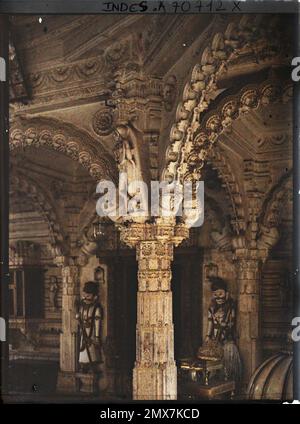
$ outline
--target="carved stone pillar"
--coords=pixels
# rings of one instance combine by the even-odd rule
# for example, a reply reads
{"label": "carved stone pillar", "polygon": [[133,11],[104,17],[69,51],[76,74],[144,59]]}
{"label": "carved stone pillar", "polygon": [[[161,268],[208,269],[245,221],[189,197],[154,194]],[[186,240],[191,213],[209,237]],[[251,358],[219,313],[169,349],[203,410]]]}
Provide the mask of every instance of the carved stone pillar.
{"label": "carved stone pillar", "polygon": [[261,271],[262,263],[261,259],[251,259],[239,258],[237,263],[238,271],[238,330],[239,350],[241,355],[243,366],[243,380],[245,384],[248,384],[250,377],[261,361],[261,322],[260,299]]}
{"label": "carved stone pillar", "polygon": [[250,243],[243,237],[238,237],[233,240],[233,247],[235,251],[234,259],[237,259],[238,283],[238,311],[237,315],[238,325],[239,349],[242,357],[243,367],[243,381],[247,385],[251,376],[260,363],[262,358],[261,321],[261,295],[262,273],[262,266],[269,254],[271,248],[275,245],[279,238],[279,233],[276,227],[271,226],[267,227],[261,225],[259,230],[256,223],[252,223],[249,227]]}
{"label": "carved stone pillar", "polygon": [[57,258],[56,263],[62,268],[62,282],[63,286],[62,299],[62,332],[60,336],[60,369],[57,386],[59,391],[72,392],[77,391],[77,382],[76,377],[78,349],[77,347],[78,325],[75,317],[76,311],[76,301],[78,300],[80,287],[80,267],[71,260],[67,260],[64,258]]}
{"label": "carved stone pillar", "polygon": [[121,233],[122,240],[132,247],[136,247],[138,266],[137,320],[136,333],[136,359],[133,374],[133,399],[138,400],[173,400],[177,398],[177,371],[174,356],[174,333],[172,311],[171,273],[171,262],[173,258],[173,250],[182,240],[188,236],[188,228],[181,226],[177,226],[159,223],[161,224],[133,224],[128,228],[122,228]]}

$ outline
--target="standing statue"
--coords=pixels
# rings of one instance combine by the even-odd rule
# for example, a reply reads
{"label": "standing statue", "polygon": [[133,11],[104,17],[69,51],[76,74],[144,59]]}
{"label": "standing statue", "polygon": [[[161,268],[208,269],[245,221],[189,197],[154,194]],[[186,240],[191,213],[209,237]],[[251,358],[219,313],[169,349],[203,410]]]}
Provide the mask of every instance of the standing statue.
{"label": "standing statue", "polygon": [[78,313],[75,315],[79,323],[80,346],[79,361],[79,367],[82,372],[98,372],[98,366],[101,362],[101,324],[102,314],[101,307],[98,300],[98,286],[93,280],[85,283],[83,291],[83,297],[80,302]]}
{"label": "standing statue", "polygon": [[226,282],[222,279],[218,277],[210,277],[212,295],[212,299],[208,311],[208,324],[206,340],[213,339],[222,343],[235,340],[235,335],[236,311],[235,304],[228,291]]}
{"label": "standing statue", "polygon": [[149,169],[149,145],[144,141],[142,132],[134,127],[132,123],[128,123],[127,125],[118,125],[114,133],[115,143],[116,143],[114,149],[115,158],[118,164],[119,172],[127,174],[128,186],[128,195],[131,197],[135,196],[140,190],[139,182],[143,182],[149,185],[151,179]]}
{"label": "standing statue", "polygon": [[228,291],[226,281],[218,277],[210,277],[209,279],[211,283],[212,299],[208,311],[208,325],[206,339],[204,346],[200,347],[198,353],[198,357],[222,356],[227,377],[228,377],[240,382],[241,374],[241,362],[240,357],[236,343],[236,309],[234,300],[231,297]]}
{"label": "standing statue", "polygon": [[[148,203],[148,189],[150,185],[149,156],[149,146],[143,138],[143,132],[134,127],[130,122],[125,125],[118,125],[115,130],[114,134],[115,142],[114,152],[120,173],[127,180],[126,193],[123,193],[125,204],[127,204],[128,211],[131,215],[128,220],[134,219],[137,222],[144,222],[149,218]],[[121,193],[124,188],[123,186]]]}
{"label": "standing statue", "polygon": [[59,287],[58,285],[57,278],[56,276],[52,276],[50,281],[49,294],[49,298],[52,309],[55,310],[58,308],[57,298],[58,298]]}

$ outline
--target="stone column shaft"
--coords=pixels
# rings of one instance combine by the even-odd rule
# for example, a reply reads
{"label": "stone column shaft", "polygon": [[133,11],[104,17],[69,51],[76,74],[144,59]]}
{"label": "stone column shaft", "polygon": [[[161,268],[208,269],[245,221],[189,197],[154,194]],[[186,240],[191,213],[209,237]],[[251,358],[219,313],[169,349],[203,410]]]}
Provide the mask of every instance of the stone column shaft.
{"label": "stone column shaft", "polygon": [[128,245],[136,248],[138,267],[137,323],[136,328],[136,359],[133,374],[133,399],[138,400],[173,400],[177,398],[177,371],[174,356],[174,334],[172,310],[171,273],[171,263],[173,259],[173,247],[180,244],[182,240],[188,237],[189,231],[186,226],[158,219],[155,224],[143,224],[135,223],[121,230],[121,238]]}
{"label": "stone column shaft", "polygon": [[137,247],[137,256],[139,265],[138,278],[136,345],[136,360],[133,375],[134,399],[152,400],[165,399],[177,399],[177,372],[174,357],[174,333],[172,311],[171,272],[171,261],[173,257],[173,244],[154,241],[142,241]]}
{"label": "stone column shaft", "polygon": [[261,361],[261,330],[260,295],[261,273],[261,261],[258,259],[240,259],[238,263],[238,285],[239,289],[238,306],[238,326],[239,348],[241,354],[243,365],[243,379],[246,384],[248,383],[252,374]]}
{"label": "stone column shaft", "polygon": [[77,390],[77,385],[76,378],[78,349],[77,345],[78,341],[78,324],[75,317],[76,311],[76,301],[78,300],[80,287],[79,272],[79,267],[76,265],[64,265],[62,268],[62,282],[63,286],[62,301],[62,332],[60,335],[60,372],[58,378],[58,389],[61,391],[70,391],[72,392]]}
{"label": "stone column shaft", "polygon": [[62,268],[63,287],[62,302],[62,332],[60,336],[60,366],[61,370],[75,372],[77,364],[77,342],[78,324],[75,318],[76,311],[75,309],[76,301],[79,295],[79,271],[78,266],[72,265],[74,266],[66,266]]}

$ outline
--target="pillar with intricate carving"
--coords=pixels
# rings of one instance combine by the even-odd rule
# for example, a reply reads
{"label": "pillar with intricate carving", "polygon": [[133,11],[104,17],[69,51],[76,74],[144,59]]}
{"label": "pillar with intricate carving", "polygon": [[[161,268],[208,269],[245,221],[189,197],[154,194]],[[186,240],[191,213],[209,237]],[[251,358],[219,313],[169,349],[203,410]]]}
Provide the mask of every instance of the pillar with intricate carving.
{"label": "pillar with intricate carving", "polygon": [[136,247],[138,266],[137,320],[136,333],[136,359],[133,374],[133,399],[138,400],[173,400],[177,398],[177,371],[174,356],[174,334],[172,310],[171,274],[171,262],[173,258],[173,250],[184,238],[188,237],[188,229],[181,225],[174,225],[161,222],[157,224],[132,224],[128,227],[121,230],[121,236],[124,242],[132,247]]}
{"label": "pillar with intricate carving", "polygon": [[260,258],[246,258],[240,257],[237,262],[238,274],[238,330],[239,350],[242,358],[243,368],[243,380],[247,385],[252,374],[261,361],[261,322],[260,299],[261,272],[262,262]]}
{"label": "pillar with intricate carving", "polygon": [[253,231],[249,233],[251,237],[250,244],[244,236],[233,239],[233,247],[235,251],[234,257],[237,261],[238,283],[238,327],[239,349],[241,354],[243,366],[243,383],[247,385],[252,374],[259,365],[262,359],[261,318],[261,297],[262,267],[268,256],[270,251],[279,239],[279,233],[276,227],[268,227],[260,225],[259,232],[255,222],[249,228]]}
{"label": "pillar with intricate carving", "polygon": [[56,264],[62,268],[62,282],[63,286],[62,301],[62,332],[60,336],[60,369],[57,386],[60,391],[69,391],[73,392],[77,390],[77,382],[76,378],[78,349],[77,346],[78,323],[75,317],[76,311],[76,303],[79,297],[80,285],[80,266],[72,259],[67,260],[66,258],[62,257],[56,259]]}

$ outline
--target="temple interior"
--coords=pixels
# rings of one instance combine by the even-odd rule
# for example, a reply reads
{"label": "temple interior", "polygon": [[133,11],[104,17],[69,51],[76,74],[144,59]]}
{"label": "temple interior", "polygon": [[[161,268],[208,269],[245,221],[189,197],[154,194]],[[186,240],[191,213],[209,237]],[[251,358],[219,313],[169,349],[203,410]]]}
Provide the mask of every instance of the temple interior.
{"label": "temple interior", "polygon": [[[9,251],[10,255],[9,324],[10,392],[21,399],[44,398],[74,399],[87,401],[133,399],[140,400],[193,399],[227,397],[281,398],[289,396],[292,364],[289,339],[292,305],[291,267],[292,249],[292,84],[290,76],[292,38],[288,16],[264,15],[172,15],[43,16],[20,16],[11,18],[10,51],[10,178]],[[117,185],[120,170],[144,181],[204,181],[204,219],[202,225],[188,227],[184,218],[114,219],[96,213],[98,181],[107,180]],[[220,376],[218,361],[195,365],[199,347],[205,345],[211,296],[211,280],[215,276],[227,282],[226,294],[236,303],[236,330],[235,347],[240,355],[242,373],[240,381]],[[96,370],[84,372],[79,367],[79,326],[76,314],[86,282],[96,282],[101,310],[99,351],[101,359]]]}

